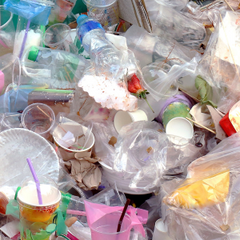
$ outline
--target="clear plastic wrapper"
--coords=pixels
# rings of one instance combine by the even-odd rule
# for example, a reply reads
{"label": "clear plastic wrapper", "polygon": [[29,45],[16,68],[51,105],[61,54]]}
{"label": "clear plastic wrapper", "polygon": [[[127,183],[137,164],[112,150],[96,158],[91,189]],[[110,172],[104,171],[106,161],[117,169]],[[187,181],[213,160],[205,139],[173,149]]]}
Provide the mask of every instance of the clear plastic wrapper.
{"label": "clear plastic wrapper", "polygon": [[201,74],[208,82],[212,86],[226,90],[226,86],[230,90],[231,94],[239,93],[240,89],[239,78],[240,62],[239,57],[237,53],[239,50],[238,38],[239,38],[238,28],[239,26],[238,19],[240,15],[238,12],[227,11],[225,15],[220,14],[220,21],[213,34],[211,36],[207,48],[203,57],[199,64],[199,70]]}
{"label": "clear plastic wrapper", "polygon": [[188,167],[188,178],[185,180],[172,181],[163,186],[167,194],[163,201],[169,207],[165,213],[165,220],[168,226],[168,231],[171,237],[175,239],[181,239],[186,238],[190,240],[196,238],[200,240],[207,239],[238,239],[240,235],[239,226],[239,182],[240,176],[239,153],[239,143],[240,135],[237,133],[224,140],[219,144],[208,154],[192,162]]}
{"label": "clear plastic wrapper", "polygon": [[188,0],[154,0],[160,4],[164,5],[168,7],[175,8],[173,9],[179,10],[183,9],[188,2]]}
{"label": "clear plastic wrapper", "polygon": [[167,63],[171,65],[178,64],[182,64],[188,62],[196,55],[196,51],[190,51],[190,49],[180,44],[171,38],[167,37],[163,35],[159,37],[155,35],[149,33],[145,30],[133,24],[124,35],[126,37],[129,50],[132,50],[135,56],[138,60],[141,68],[151,63],[157,61],[155,60],[162,61],[168,59]]}
{"label": "clear plastic wrapper", "polygon": [[151,21],[153,25],[153,33],[159,36],[165,34],[171,38],[175,39],[179,43],[192,49],[199,49],[200,45],[204,40],[206,36],[206,32],[204,27],[200,24],[192,19],[191,20],[186,17],[173,9],[160,4],[156,4],[155,0],[149,0],[147,8],[149,15]]}

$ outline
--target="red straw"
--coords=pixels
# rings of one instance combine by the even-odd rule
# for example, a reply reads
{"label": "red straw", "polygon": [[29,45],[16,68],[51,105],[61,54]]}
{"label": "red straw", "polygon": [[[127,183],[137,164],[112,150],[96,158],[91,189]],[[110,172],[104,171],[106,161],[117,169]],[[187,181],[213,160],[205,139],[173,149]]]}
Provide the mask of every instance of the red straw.
{"label": "red straw", "polygon": [[131,200],[129,199],[128,198],[123,209],[123,211],[119,220],[118,225],[117,232],[120,232],[123,219],[127,210],[128,206],[129,205]]}

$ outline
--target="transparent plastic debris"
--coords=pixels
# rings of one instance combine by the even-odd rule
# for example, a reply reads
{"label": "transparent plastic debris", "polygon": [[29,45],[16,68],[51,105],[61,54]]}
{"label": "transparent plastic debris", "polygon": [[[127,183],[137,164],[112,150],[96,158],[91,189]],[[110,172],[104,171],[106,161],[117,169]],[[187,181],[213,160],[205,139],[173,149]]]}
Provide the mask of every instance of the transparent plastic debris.
{"label": "transparent plastic debris", "polygon": [[199,49],[200,45],[204,40],[206,36],[206,32],[204,27],[200,24],[192,19],[191,20],[180,13],[173,9],[160,4],[157,4],[154,0],[150,0],[148,3],[147,8],[149,15],[151,21],[153,25],[153,33],[159,36],[165,34],[171,38],[175,39],[179,43],[192,49]]}
{"label": "transparent plastic debris", "polygon": [[166,37],[165,35],[157,36],[149,33],[145,30],[133,24],[127,31],[124,35],[127,40],[128,47],[134,54],[136,58],[139,62],[139,65],[141,68],[149,64],[158,60],[159,62],[167,60],[167,63],[171,66],[175,64],[183,64],[190,61],[196,54],[196,51],[192,51],[188,48],[180,44],[170,37]]}
{"label": "transparent plastic debris", "polygon": [[238,239],[240,235],[239,226],[239,183],[240,179],[239,152],[239,141],[240,135],[237,133],[227,138],[219,144],[208,154],[192,162],[188,167],[188,178],[184,180],[169,182],[163,187],[167,194],[164,201],[168,208],[165,214],[165,222],[167,223],[170,236],[173,238],[181,239],[186,237],[190,240],[196,238],[200,240],[207,239]]}
{"label": "transparent plastic debris", "polygon": [[[6,130],[0,133],[1,156],[0,161],[4,171],[1,175],[0,182],[2,187],[3,185],[11,187],[15,190],[19,185],[24,178],[31,175],[26,158],[30,158],[36,172],[38,176],[48,176],[52,178],[55,182],[58,182],[59,168],[59,162],[58,157],[56,153],[48,141],[43,138],[37,134],[31,131],[25,129],[17,128]],[[16,151],[18,152],[17,159],[18,168],[15,167],[16,159]]]}
{"label": "transparent plastic debris", "polygon": [[[68,88],[75,89],[76,84],[83,75],[83,73],[87,66],[88,62],[84,57],[63,51],[44,48],[39,47],[30,48],[24,55],[22,63],[23,74],[33,79],[33,84],[46,83],[52,88],[60,88],[64,89]],[[32,51],[35,55],[30,55]],[[45,79],[45,82],[42,80]]]}
{"label": "transparent plastic debris", "polygon": [[[227,87],[231,94],[239,93],[240,89],[239,81],[240,59],[237,53],[239,49],[238,39],[239,35],[238,31],[239,23],[238,19],[240,15],[238,12],[227,11],[225,15],[220,14],[220,20],[218,25],[215,29],[214,33],[211,36],[207,48],[203,57],[199,64],[199,70],[202,76],[207,80],[210,85],[223,90],[223,91],[227,92]],[[226,92],[224,95],[226,96]]]}
{"label": "transparent plastic debris", "polygon": [[183,9],[188,2],[188,0],[172,0],[174,1],[170,0],[154,0],[158,3],[164,5],[168,7],[175,8],[173,9],[179,10]]}
{"label": "transparent plastic debris", "polygon": [[48,18],[51,12],[51,7],[54,3],[51,1],[26,1],[20,0],[22,1],[10,0],[5,0],[4,5],[5,9],[11,12],[28,20],[36,24],[42,25],[46,26],[48,22]]}

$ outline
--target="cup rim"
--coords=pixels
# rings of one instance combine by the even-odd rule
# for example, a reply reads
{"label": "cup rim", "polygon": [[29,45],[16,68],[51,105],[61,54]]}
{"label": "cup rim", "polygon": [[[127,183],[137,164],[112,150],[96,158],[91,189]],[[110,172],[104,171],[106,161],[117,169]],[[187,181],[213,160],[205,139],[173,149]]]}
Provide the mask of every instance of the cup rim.
{"label": "cup rim", "polygon": [[0,10],[2,10],[2,9],[10,13],[10,16],[7,22],[2,25],[0,25],[0,30],[9,24],[9,23],[12,19],[13,17],[13,13],[7,10],[5,10],[4,5],[0,5]]}
{"label": "cup rim", "polygon": [[31,131],[33,130],[28,129],[24,121],[24,119],[27,113],[31,107],[34,107],[38,105],[47,107],[49,111],[50,111],[52,116],[49,117],[52,117],[52,122],[49,128],[44,132],[40,133],[35,133],[40,135],[42,136],[47,133],[50,132],[50,131],[53,127],[55,123],[55,114],[53,110],[48,105],[41,103],[34,103],[29,105],[24,109],[24,110],[21,116],[21,122],[24,128],[29,130]]}
{"label": "cup rim", "polygon": [[[54,140],[57,144],[58,146],[69,152],[73,153],[77,153],[86,152],[90,150],[93,146],[95,143],[95,137],[92,131],[91,131],[90,135],[91,134],[93,138],[93,141],[89,148],[80,150],[74,150],[67,148],[66,148],[59,143],[54,134],[54,133],[58,127],[58,125],[54,130],[52,135]],[[84,127],[86,126],[81,125]],[[62,125],[64,125],[63,123]]]}
{"label": "cup rim", "polygon": [[89,2],[92,0],[83,0],[83,1],[87,7],[87,5],[88,5],[92,7],[99,8],[107,8],[117,2],[117,0],[113,0],[112,3],[102,6],[100,5],[95,5]]}
{"label": "cup rim", "polygon": [[[71,32],[71,28],[66,24],[62,23],[58,23],[51,25],[45,32],[43,38],[44,44],[50,47],[56,47],[62,43],[67,39]],[[47,43],[46,40],[46,36],[48,32],[48,30],[54,27],[55,26],[57,25],[59,26],[61,25],[65,27],[66,27],[66,29],[67,33],[65,37],[58,42],[54,43]]]}
{"label": "cup rim", "polygon": [[22,200],[21,199],[19,196],[19,192],[20,192],[22,188],[19,191],[17,196],[17,200],[19,204],[23,204],[27,206],[34,207],[49,207],[55,205],[61,201],[61,196],[62,198],[60,190],[53,186],[50,187],[54,188],[58,191],[58,195],[56,199],[56,200],[51,203],[47,204],[41,204],[43,205],[37,204],[33,204],[27,203]]}

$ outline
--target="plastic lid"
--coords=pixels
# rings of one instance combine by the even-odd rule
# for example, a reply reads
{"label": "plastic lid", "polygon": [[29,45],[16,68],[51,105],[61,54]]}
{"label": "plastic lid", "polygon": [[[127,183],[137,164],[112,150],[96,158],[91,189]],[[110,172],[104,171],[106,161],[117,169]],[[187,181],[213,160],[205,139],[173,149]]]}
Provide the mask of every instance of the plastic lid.
{"label": "plastic lid", "polygon": [[30,49],[29,53],[28,58],[30,61],[36,61],[39,51],[39,48],[35,46],[32,46]]}
{"label": "plastic lid", "polygon": [[111,6],[112,5],[118,1],[116,0],[83,0],[86,6],[87,5],[88,5],[92,7],[101,8],[107,8]]}
{"label": "plastic lid", "polygon": [[83,23],[87,18],[88,20],[88,16],[83,14],[81,15],[77,18],[77,24],[79,25],[83,24]]}

